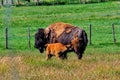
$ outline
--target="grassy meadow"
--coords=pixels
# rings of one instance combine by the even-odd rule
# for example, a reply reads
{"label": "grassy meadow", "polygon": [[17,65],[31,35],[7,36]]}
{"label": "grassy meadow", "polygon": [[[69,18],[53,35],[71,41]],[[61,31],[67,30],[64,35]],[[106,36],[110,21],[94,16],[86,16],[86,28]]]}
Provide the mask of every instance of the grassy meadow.
{"label": "grassy meadow", "polygon": [[[120,1],[117,1],[113,2],[108,2],[96,4],[78,4],[66,5],[44,6],[30,6],[14,7],[14,6],[10,8],[0,8],[0,80],[119,80],[120,78],[120,5]],[[64,22],[72,24],[81,28],[85,29],[87,33],[89,39],[89,26],[91,23],[92,27],[92,45],[88,45],[84,54],[82,60],[78,60],[74,52],[68,53],[68,59],[66,60],[57,60],[54,56],[51,60],[47,61],[45,59],[45,54],[40,54],[38,50],[33,47],[34,45],[34,35],[38,28],[43,27],[41,28],[45,28],[50,24],[55,22]],[[8,27],[9,43],[9,49],[5,49],[5,27]],[[117,43],[115,45],[113,41],[112,28],[112,24],[116,25],[115,26],[115,30]],[[30,27],[31,31],[31,47],[29,50],[28,45],[28,27]]]}

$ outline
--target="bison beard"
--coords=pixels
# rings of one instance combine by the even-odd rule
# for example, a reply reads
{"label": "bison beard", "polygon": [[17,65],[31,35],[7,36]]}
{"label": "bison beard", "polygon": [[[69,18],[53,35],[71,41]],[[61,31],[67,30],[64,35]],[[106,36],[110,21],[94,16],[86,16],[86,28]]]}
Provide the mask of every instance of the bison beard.
{"label": "bison beard", "polygon": [[46,43],[46,38],[43,36],[45,36],[44,31],[44,29],[38,29],[38,31],[35,35],[35,43],[34,47],[38,49],[39,49],[39,50],[42,54],[44,51],[44,46]]}
{"label": "bison beard", "polygon": [[36,34],[35,35],[35,47],[41,51],[39,52],[43,52],[45,47],[45,44],[50,43],[54,43],[59,42],[65,45],[68,44],[72,43],[71,42],[74,38],[75,33],[77,36],[78,34],[78,38],[81,39],[83,39],[79,42],[79,46],[75,47],[77,48],[72,48],[72,49],[68,51],[74,51],[77,55],[79,60],[80,59],[81,59],[84,52],[86,48],[88,41],[86,32],[84,30],[74,26],[73,25],[61,22],[56,22],[58,23],[51,24],[51,25],[44,29],[40,28]]}

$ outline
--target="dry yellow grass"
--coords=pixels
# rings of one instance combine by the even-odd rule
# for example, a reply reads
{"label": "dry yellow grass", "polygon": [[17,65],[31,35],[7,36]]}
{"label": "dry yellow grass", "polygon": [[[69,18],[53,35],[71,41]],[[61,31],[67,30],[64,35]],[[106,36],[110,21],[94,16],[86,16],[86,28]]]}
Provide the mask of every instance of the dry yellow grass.
{"label": "dry yellow grass", "polygon": [[0,80],[119,80],[120,78],[120,62],[119,57],[120,59],[120,54],[92,54],[90,55],[86,54],[83,58],[82,60],[77,60],[76,56],[74,55],[69,55],[68,60],[58,60],[55,58],[50,59],[52,60],[46,61],[45,58],[45,54],[44,56],[32,55],[27,55],[10,57],[8,56],[0,57]]}

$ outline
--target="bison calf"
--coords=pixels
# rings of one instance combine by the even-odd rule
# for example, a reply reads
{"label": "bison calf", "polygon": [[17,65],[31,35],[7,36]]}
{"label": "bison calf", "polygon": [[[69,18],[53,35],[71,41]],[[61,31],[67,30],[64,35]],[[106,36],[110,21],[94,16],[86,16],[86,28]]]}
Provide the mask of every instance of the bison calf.
{"label": "bison calf", "polygon": [[64,45],[61,43],[54,43],[50,44],[46,44],[46,60],[47,60],[53,56],[56,56],[59,60],[60,58],[65,59],[66,58],[67,60],[67,51],[70,46],[71,45]]}

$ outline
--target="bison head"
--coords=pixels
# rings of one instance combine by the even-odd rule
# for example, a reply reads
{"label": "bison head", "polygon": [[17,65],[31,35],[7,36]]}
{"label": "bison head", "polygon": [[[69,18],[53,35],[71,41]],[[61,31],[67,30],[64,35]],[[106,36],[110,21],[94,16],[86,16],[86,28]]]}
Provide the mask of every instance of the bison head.
{"label": "bison head", "polygon": [[34,47],[38,49],[39,49],[40,52],[43,53],[46,42],[45,33],[44,34],[44,29],[40,28],[39,30],[38,28],[38,31],[35,35],[35,42]]}

